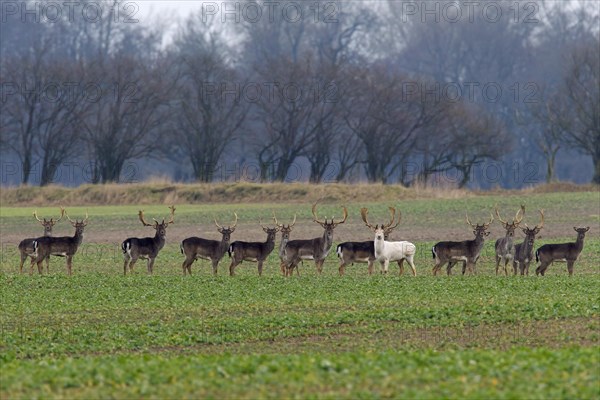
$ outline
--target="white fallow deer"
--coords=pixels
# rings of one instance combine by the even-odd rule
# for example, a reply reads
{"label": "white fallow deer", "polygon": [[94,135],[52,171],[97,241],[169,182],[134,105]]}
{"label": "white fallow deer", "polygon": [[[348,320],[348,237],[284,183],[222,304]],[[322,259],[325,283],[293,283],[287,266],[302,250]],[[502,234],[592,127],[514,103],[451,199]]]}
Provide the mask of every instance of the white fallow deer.
{"label": "white fallow deer", "polygon": [[229,247],[228,252],[229,256],[232,260],[229,268],[230,276],[234,276],[235,267],[245,261],[257,262],[258,266],[258,273],[261,277],[263,269],[263,264],[275,247],[275,239],[276,235],[279,230],[279,227],[271,228],[262,225],[262,221],[259,220],[262,230],[267,234],[266,242],[256,242],[234,241]]}
{"label": "white fallow deer", "polygon": [[522,221],[525,211],[525,206],[522,204],[520,208],[513,219],[512,224],[502,219],[499,213],[497,205],[496,204],[495,211],[497,218],[502,224],[506,232],[504,237],[497,239],[495,245],[496,270],[496,275],[498,275],[501,261],[504,265],[504,269],[505,275],[508,275],[508,264],[514,260],[515,255],[514,234],[519,225]]}
{"label": "white fallow deer", "polygon": [[219,225],[215,217],[214,222],[218,231],[222,236],[220,241],[201,238],[199,237],[190,237],[183,240],[180,246],[181,253],[186,256],[182,264],[183,274],[187,273],[191,276],[191,265],[198,259],[210,260],[212,265],[213,274],[217,275],[219,262],[223,258],[229,247],[231,236],[237,226],[238,216],[234,212],[235,220],[232,226],[224,227]]}
{"label": "white fallow deer", "polygon": [[[368,263],[368,273],[370,276],[373,272],[373,267],[375,259],[374,248],[374,241],[370,240],[371,241],[353,242],[344,242],[339,244],[336,249],[336,252],[340,260],[339,271],[340,276],[344,275],[346,266],[356,263]],[[389,234],[396,228],[399,223],[400,219],[394,225],[395,217],[395,207],[389,207],[391,218],[390,222],[384,226],[384,240],[389,240]],[[397,262],[403,271],[403,260]]]}
{"label": "white fallow deer", "polygon": [[515,246],[515,256],[513,262],[513,267],[514,275],[517,275],[517,268],[518,266],[522,275],[529,275],[529,266],[532,261],[534,256],[533,252],[536,235],[540,232],[544,224],[544,215],[543,210],[539,210],[541,217],[540,225],[537,225],[533,228],[529,228],[526,223],[524,228],[522,228],[523,233],[526,235],[525,240]]}
{"label": "white fallow deer", "polygon": [[577,233],[577,238],[575,242],[556,244],[547,244],[540,247],[536,252],[536,261],[540,262],[540,264],[536,269],[536,275],[541,274],[543,277],[549,265],[556,261],[566,261],[569,276],[573,276],[574,264],[583,249],[585,235],[587,231],[589,231],[590,227],[580,228],[575,227],[573,228]]}
{"label": "white fallow deer", "polygon": [[[30,268],[30,276],[33,272],[33,268],[35,263],[36,256],[33,245],[36,238],[26,238],[19,243],[18,247],[21,259],[19,269],[21,274],[23,271],[23,266],[26,259],[30,257],[31,261]],[[36,219],[44,228],[44,237],[51,237],[54,225],[60,221],[63,217],[65,212],[64,208],[60,206],[61,213],[60,217],[55,220],[51,217],[48,221],[46,218],[40,219],[37,214],[37,210],[33,212],[33,215]],[[49,257],[46,260],[46,272],[49,273]]]}
{"label": "white fallow deer", "polygon": [[[416,248],[413,243],[406,241],[389,241],[385,240],[385,233],[390,227],[394,220],[387,225],[376,225],[374,226],[369,223],[367,218],[368,212],[368,208],[361,208],[361,216],[363,221],[375,234],[373,243],[374,247],[374,254],[375,260],[379,261],[382,267],[382,272],[387,274],[390,262],[398,261],[400,276],[403,272],[403,262],[407,261],[412,270],[413,276],[416,276],[416,269],[414,263],[414,256],[416,252]],[[396,226],[400,222],[401,216],[399,212],[398,220]]]}
{"label": "white fallow deer", "polygon": [[139,219],[144,226],[152,226],[156,231],[154,237],[136,238],[135,237],[129,238],[122,242],[121,246],[124,257],[123,271],[126,276],[127,270],[131,273],[137,260],[141,258],[147,260],[147,273],[152,275],[154,262],[160,251],[164,247],[166,240],[166,231],[168,226],[174,223],[175,206],[170,206],[170,219],[167,221],[163,218],[162,222],[153,219],[154,223],[152,224],[145,221],[143,212],[141,209],[138,214]]}
{"label": "white fallow deer", "polygon": [[88,222],[89,218],[87,212],[85,217],[82,221],[74,220],[76,221],[71,220],[67,214],[65,214],[71,225],[75,228],[75,232],[73,236],[55,237],[43,237],[39,238],[34,241],[34,252],[37,256],[35,262],[37,263],[38,271],[41,275],[43,269],[42,267],[42,263],[45,259],[47,261],[50,256],[57,256],[66,257],[66,263],[68,276],[72,274],[72,259],[82,242],[83,238],[84,229]]}
{"label": "white fallow deer", "polygon": [[346,207],[342,207],[344,215],[343,219],[336,223],[333,217],[329,223],[326,217],[324,221],[319,220],[316,213],[316,202],[312,207],[313,221],[319,224],[324,228],[323,236],[312,239],[300,240],[289,240],[285,248],[285,256],[286,276],[291,276],[294,268],[297,268],[299,263],[303,260],[314,260],[318,274],[321,274],[324,262],[333,244],[333,233],[335,228],[346,221],[348,214]]}
{"label": "white fallow deer", "polygon": [[490,221],[487,223],[473,225],[466,214],[466,221],[473,229],[475,239],[463,241],[445,241],[439,242],[433,246],[432,253],[435,263],[432,271],[433,275],[437,275],[442,266],[447,263],[447,274],[451,275],[451,269],[458,261],[463,263],[462,271],[463,276],[467,270],[474,274],[476,264],[484,244],[485,237],[491,233],[487,231],[494,219],[490,212]]}
{"label": "white fallow deer", "polygon": [[278,253],[280,260],[280,268],[282,275],[286,276],[285,252],[285,248],[287,244],[290,239],[290,235],[294,225],[295,225],[297,215],[295,213],[292,223],[287,225],[281,224],[278,222],[274,212],[273,213],[273,219],[276,226],[280,229],[281,235],[281,240],[279,248]]}

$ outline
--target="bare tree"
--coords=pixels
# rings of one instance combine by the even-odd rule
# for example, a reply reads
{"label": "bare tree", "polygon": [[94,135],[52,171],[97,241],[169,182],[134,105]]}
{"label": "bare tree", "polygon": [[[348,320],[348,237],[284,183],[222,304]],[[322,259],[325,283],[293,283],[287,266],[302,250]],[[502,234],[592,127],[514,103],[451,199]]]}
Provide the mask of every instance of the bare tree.
{"label": "bare tree", "polygon": [[89,116],[81,120],[90,157],[93,164],[93,182],[119,182],[124,165],[127,160],[143,157],[157,157],[161,155],[161,135],[168,112],[168,106],[173,87],[172,75],[168,74],[170,63],[167,59],[146,60],[123,54],[116,54],[102,64],[88,64],[88,68],[92,71],[99,96],[92,105]]}
{"label": "bare tree", "polygon": [[231,146],[231,142],[239,132],[248,113],[250,103],[245,97],[243,91],[244,85],[237,72],[230,64],[228,47],[221,31],[209,29],[198,31],[198,23],[201,15],[189,18],[176,43],[176,54],[180,71],[180,77],[176,91],[178,108],[176,144],[179,149],[190,161],[196,179],[205,182],[211,181],[225,149]]}

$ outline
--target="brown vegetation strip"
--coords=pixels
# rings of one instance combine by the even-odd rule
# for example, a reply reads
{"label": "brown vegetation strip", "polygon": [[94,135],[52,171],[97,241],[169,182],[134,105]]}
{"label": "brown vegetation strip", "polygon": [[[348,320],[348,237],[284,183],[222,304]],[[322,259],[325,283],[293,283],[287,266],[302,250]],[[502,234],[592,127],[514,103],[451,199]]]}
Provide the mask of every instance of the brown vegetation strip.
{"label": "brown vegetation strip", "polygon": [[130,184],[84,185],[76,188],[67,188],[59,186],[36,187],[24,186],[13,188],[4,188],[0,193],[0,203],[4,206],[47,206],[60,205],[65,206],[88,205],[161,204],[251,203],[278,202],[313,202],[317,200],[328,201],[367,202],[376,199],[380,201],[396,201],[406,199],[449,198],[461,198],[482,195],[506,195],[565,192],[579,192],[600,191],[599,185],[578,185],[563,182],[538,186],[521,190],[472,191],[447,187],[440,188],[420,187],[407,188],[400,185],[366,184],[327,184],[315,185],[304,183],[281,183],[259,184],[240,182],[236,183],[192,184],[161,182]]}

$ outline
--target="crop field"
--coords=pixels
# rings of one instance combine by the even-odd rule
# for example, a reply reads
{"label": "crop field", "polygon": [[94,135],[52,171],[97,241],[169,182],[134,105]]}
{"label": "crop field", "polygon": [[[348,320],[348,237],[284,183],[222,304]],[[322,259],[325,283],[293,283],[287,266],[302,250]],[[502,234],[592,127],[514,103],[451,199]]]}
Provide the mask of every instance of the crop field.
{"label": "crop field", "polygon": [[[598,191],[570,193],[504,193],[452,198],[415,198],[396,201],[346,202],[328,199],[319,204],[319,217],[342,217],[341,205],[348,206],[349,220],[335,229],[333,248],[319,276],[312,261],[299,265],[300,276],[281,277],[276,245],[260,278],[255,263],[243,262],[232,277],[228,276],[229,257],[225,256],[215,277],[208,261],[198,260],[192,265],[192,276],[182,276],[179,242],[190,235],[219,239],[213,217],[222,225],[231,224],[235,211],[240,220],[231,240],[264,240],[265,236],[257,222],[270,223],[273,210],[286,225],[298,214],[291,239],[319,237],[323,229],[311,221],[310,202],[210,204],[176,204],[175,222],[167,231],[167,244],[158,256],[152,277],[146,274],[145,260],[138,261],[133,274],[124,275],[120,242],[130,236],[153,236],[154,230],[139,223],[136,210],[143,208],[148,219],[168,216],[167,204],[97,206],[81,204],[65,207],[71,219],[90,215],[82,246],[75,256],[73,275],[67,277],[64,258],[51,257],[49,275],[29,274],[29,260],[20,275],[17,245],[22,238],[40,236],[43,230],[30,214],[36,206],[1,206],[2,251],[0,261],[0,398],[21,398],[363,398],[600,398],[600,199]],[[544,209],[545,223],[536,245],[576,240],[573,226],[591,226],[573,277],[568,276],[565,263],[554,263],[543,278],[535,276],[533,262],[528,276],[495,276],[494,240],[504,235],[502,226],[494,221],[474,275],[462,276],[457,266],[451,275],[432,276],[431,245],[440,240],[472,240],[472,230],[465,222],[465,211],[473,221],[487,221],[496,203],[505,219],[512,218],[521,203],[526,205],[525,221],[530,227],[539,223],[538,209]],[[373,223],[387,222],[390,204],[402,211],[402,220],[390,240],[410,240],[417,246],[416,277],[406,272],[399,277],[397,265],[390,265],[390,273],[368,276],[366,264],[353,264],[339,277],[335,245],[346,240],[372,240],[373,235],[360,220],[359,209],[367,206]],[[54,236],[73,235],[69,222],[56,224]],[[58,217],[58,207],[36,207],[40,217]]]}

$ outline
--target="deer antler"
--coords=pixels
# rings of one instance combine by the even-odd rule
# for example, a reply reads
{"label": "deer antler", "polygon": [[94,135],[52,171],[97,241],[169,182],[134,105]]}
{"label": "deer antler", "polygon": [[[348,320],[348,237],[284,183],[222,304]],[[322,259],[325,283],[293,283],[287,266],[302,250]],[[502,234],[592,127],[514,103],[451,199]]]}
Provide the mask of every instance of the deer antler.
{"label": "deer antler", "polygon": [[468,214],[469,213],[464,214],[466,215],[466,219],[467,225],[468,223],[471,227],[475,228],[475,225],[472,224],[469,219]]}
{"label": "deer antler", "polygon": [[318,223],[323,226],[323,225],[327,223],[325,218],[325,221],[319,221],[317,216],[316,211],[317,202],[315,202],[312,207],[312,209],[313,221]]}
{"label": "deer antler", "polygon": [[176,209],[174,205],[172,205],[168,208],[171,210],[170,215],[170,219],[167,223],[167,224],[171,224],[174,223],[174,217],[175,211]]}
{"label": "deer antler", "polygon": [[37,214],[37,210],[36,209],[33,213],[33,215],[36,219],[38,221],[43,224],[45,222],[43,221],[41,219],[40,220]]}
{"label": "deer antler", "polygon": [[231,231],[235,230],[236,225],[237,227],[238,217],[237,215],[234,211],[235,220],[233,226],[230,226]]}
{"label": "deer antler", "polygon": [[366,208],[361,208],[361,216],[363,221],[366,225],[369,228],[374,231],[378,228],[373,226],[368,222],[367,216],[368,214],[368,209]]}
{"label": "deer antler", "polygon": [[343,218],[340,222],[334,223],[333,218],[332,219],[332,223],[334,226],[334,227],[340,224],[343,224],[347,220],[348,214],[347,208],[344,206],[342,206],[344,214]]}
{"label": "deer antler", "polygon": [[[143,210],[139,210],[138,215],[139,219],[144,226],[153,226],[153,224],[147,223],[144,219],[144,214]],[[154,222],[158,223],[157,221]]]}
{"label": "deer antler", "polygon": [[296,219],[297,215],[295,214],[294,213],[294,218],[292,222],[289,226],[289,228],[293,227],[295,225],[296,221]]}
{"label": "deer antler", "polygon": [[484,223],[483,226],[486,228],[493,223],[494,218],[492,213],[490,211],[490,221],[488,223]]}
{"label": "deer antler", "polygon": [[276,218],[275,212],[273,211],[272,210],[273,218],[274,222],[276,226],[281,228],[284,226],[281,224],[279,224]]}
{"label": "deer antler", "polygon": [[60,217],[54,221],[51,219],[50,221],[54,224],[55,224],[60,221],[63,217],[65,212],[65,209],[62,207],[60,207],[61,213]]}
{"label": "deer antler", "polygon": [[389,224],[384,227],[384,228],[388,233],[390,232],[397,227],[401,220],[401,213],[399,210],[399,215],[395,225],[392,226],[393,222],[394,222],[396,209],[393,207],[389,207],[389,209],[391,216],[391,220]]}
{"label": "deer antler", "polygon": [[263,218],[259,217],[259,223],[262,228],[262,229],[266,231],[269,228],[265,226],[262,223],[262,219]]}
{"label": "deer antler", "polygon": [[[525,209],[525,205],[521,204],[520,208],[517,212],[513,221],[513,223],[517,225],[521,223],[524,217]],[[521,213],[521,217],[519,219],[519,213]]]}
{"label": "deer antler", "polygon": [[[495,207],[495,212],[498,219],[502,224],[507,225],[508,225],[508,222],[502,219],[499,213],[498,208],[498,204],[496,204]],[[517,217],[519,212],[519,210],[517,213]]]}
{"label": "deer antler", "polygon": [[214,222],[217,227],[219,231],[219,232],[223,229],[225,229],[222,226],[217,223],[216,216],[214,219]]}
{"label": "deer antler", "polygon": [[83,219],[82,223],[87,224],[88,218],[89,220],[88,210],[86,210],[86,212],[84,220]]}
{"label": "deer antler", "polygon": [[[544,222],[544,211],[541,209],[538,210],[541,216],[540,226],[536,225],[535,229],[540,230],[543,228]],[[525,224],[526,228],[528,228],[527,224]]]}

